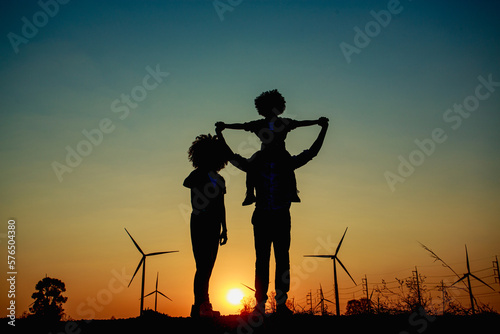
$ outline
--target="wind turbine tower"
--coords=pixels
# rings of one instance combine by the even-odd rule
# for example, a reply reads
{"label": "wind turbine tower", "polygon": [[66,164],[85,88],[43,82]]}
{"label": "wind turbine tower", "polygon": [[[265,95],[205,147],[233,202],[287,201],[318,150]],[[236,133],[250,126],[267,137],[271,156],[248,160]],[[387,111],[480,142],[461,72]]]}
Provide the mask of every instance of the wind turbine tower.
{"label": "wind turbine tower", "polygon": [[144,296],[145,275],[146,259],[147,257],[157,255],[169,253],[178,252],[179,251],[171,251],[157,252],[145,254],[127,230],[125,227],[125,230],[133,242],[136,247],[142,255],[142,257],[136,269],[128,286],[129,287],[138,271],[142,265],[142,274],[141,295],[140,312],[140,316],[143,316]]}
{"label": "wind turbine tower", "polygon": [[327,314],[326,312],[325,301],[333,304],[333,302],[325,298],[324,297],[324,296],[321,284],[320,285],[319,293],[320,295],[320,300],[319,302],[314,309],[316,309],[320,304],[321,306],[321,315],[323,316]]}
{"label": "wind turbine tower", "polygon": [[493,288],[479,278],[473,274],[471,273],[467,249],[467,246],[465,245],[466,254],[466,258],[467,272],[458,280],[454,283],[453,282],[452,286],[461,281],[465,279],[467,279],[467,285],[470,299],[471,307],[472,314],[475,314],[474,301],[473,293],[472,292],[472,288],[470,280],[470,276],[487,286],[494,291],[495,291]]}
{"label": "wind turbine tower", "polygon": [[334,282],[335,297],[336,305],[336,313],[339,317],[340,314],[339,295],[338,289],[337,272],[336,262],[337,264],[337,261],[354,283],[356,286],[357,284],[356,283],[350,274],[342,263],[338,257],[338,253],[348,228],[347,227],[339,243],[334,255],[306,255],[303,257],[310,257],[329,258],[333,260]]}
{"label": "wind turbine tower", "polygon": [[160,291],[158,289],[158,273],[157,271],[156,286],[155,291],[152,292],[144,296],[144,298],[149,296],[155,293],[155,312],[157,312],[157,297],[158,293],[160,294],[171,301],[173,300],[171,299]]}

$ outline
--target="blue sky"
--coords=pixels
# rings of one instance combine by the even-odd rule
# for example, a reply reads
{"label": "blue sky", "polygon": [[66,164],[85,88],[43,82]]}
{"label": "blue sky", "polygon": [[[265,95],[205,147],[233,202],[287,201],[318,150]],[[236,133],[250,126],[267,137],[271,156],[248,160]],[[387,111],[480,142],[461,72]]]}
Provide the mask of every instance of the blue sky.
{"label": "blue sky", "polygon": [[[289,1],[242,1],[219,17],[212,1],[72,1],[62,6],[16,53],[7,34],[22,35],[23,17],[30,21],[43,9],[34,1],[4,1],[0,6],[2,41],[0,45],[0,96],[2,101],[0,131],[2,221],[14,217],[18,220],[19,256],[27,271],[19,283],[25,287],[18,300],[27,309],[31,289],[45,273],[62,278],[70,286],[85,286],[68,304],[71,316],[78,318],[77,305],[107,284],[111,269],[134,268],[136,254],[122,227],[126,227],[141,240],[150,240],[151,247],[181,249],[179,256],[158,261],[157,268],[176,268],[180,274],[165,281],[180,302],[166,311],[174,315],[186,315],[190,301],[190,281],[194,264],[190,250],[186,210],[190,199],[181,182],[191,169],[185,153],[196,134],[212,132],[215,121],[242,122],[258,118],[252,100],[263,91],[278,88],[287,99],[287,115],[300,120],[329,116],[331,127],[320,155],[297,173],[303,202],[293,207],[294,226],[292,264],[300,265],[302,255],[313,249],[318,236],[327,235],[337,240],[346,226],[350,226],[345,245],[346,261],[352,275],[379,275],[432,262],[415,240],[432,245],[458,264],[462,262],[465,242],[478,260],[499,254],[499,125],[500,90],[494,90],[455,131],[443,118],[446,110],[474,95],[481,77],[500,82],[499,4],[489,1],[400,1],[398,13],[348,63],[339,45],[343,42],[355,45],[355,26],[362,30],[374,19],[370,11],[387,10],[389,1]],[[226,170],[229,243],[219,256],[220,271],[213,279],[214,294],[230,283],[252,282],[251,209],[240,207],[245,176]],[[401,156],[406,159],[418,148],[414,141],[428,139],[435,128],[442,128],[447,137],[393,192],[384,175],[388,171],[396,174]],[[52,167],[54,160],[64,165],[68,146],[75,150],[85,137],[81,131],[97,129],[104,118],[114,127],[81,163],[59,181]],[[113,101],[134,92],[148,74],[148,67],[170,73],[123,120],[111,108]],[[134,302],[137,292],[130,287],[97,316],[131,316],[136,313],[120,306]],[[286,147],[295,154],[312,144],[318,129],[299,129],[290,134]],[[226,137],[233,148],[249,154],[260,145],[247,133],[229,132]],[[326,265],[293,292],[302,297],[313,284],[331,282],[331,268]],[[241,278],[226,268],[238,258],[246,258],[237,265]],[[82,267],[87,274],[79,277]]]}

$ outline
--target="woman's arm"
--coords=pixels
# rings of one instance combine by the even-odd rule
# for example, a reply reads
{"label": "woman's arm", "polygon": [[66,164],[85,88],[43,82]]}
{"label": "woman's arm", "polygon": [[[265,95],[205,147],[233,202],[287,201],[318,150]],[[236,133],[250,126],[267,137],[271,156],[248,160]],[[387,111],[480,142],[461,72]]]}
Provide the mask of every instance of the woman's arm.
{"label": "woman's arm", "polygon": [[227,234],[226,217],[226,213],[224,204],[221,206],[223,206],[222,211],[223,209],[222,216],[222,222],[221,220],[222,229],[221,233],[219,237],[219,242],[221,246],[226,244],[228,239]]}

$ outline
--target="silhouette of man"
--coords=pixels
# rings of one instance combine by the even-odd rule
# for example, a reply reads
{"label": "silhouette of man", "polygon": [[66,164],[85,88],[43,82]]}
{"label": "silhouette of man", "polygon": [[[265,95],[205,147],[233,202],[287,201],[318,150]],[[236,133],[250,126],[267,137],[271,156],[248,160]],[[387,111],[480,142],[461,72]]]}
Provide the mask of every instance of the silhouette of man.
{"label": "silhouette of man", "polygon": [[[254,234],[254,242],[256,254],[255,273],[255,284],[257,305],[255,311],[264,315],[269,283],[269,269],[271,244],[274,248],[276,266],[275,279],[277,314],[288,314],[292,313],[286,306],[290,284],[290,269],[289,252],[291,237],[291,225],[290,208],[292,200],[296,194],[294,184],[289,184],[294,179],[290,177],[294,170],[305,165],[317,155],[322,146],[328,127],[328,119],[322,116],[317,122],[322,128],[317,138],[310,148],[295,156],[291,156],[282,150],[272,150],[258,151],[249,159],[244,158],[232,152],[226,143],[230,161],[234,166],[247,173],[251,173],[255,183],[256,197],[256,204],[252,219]],[[224,143],[226,142],[222,134],[223,127],[216,123],[217,137]]]}

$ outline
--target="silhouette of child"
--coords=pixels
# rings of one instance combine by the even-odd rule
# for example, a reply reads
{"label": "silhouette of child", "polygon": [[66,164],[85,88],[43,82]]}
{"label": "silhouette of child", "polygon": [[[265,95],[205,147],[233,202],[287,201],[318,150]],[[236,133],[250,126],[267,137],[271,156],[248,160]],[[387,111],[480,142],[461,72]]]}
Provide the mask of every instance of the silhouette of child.
{"label": "silhouette of child", "polygon": [[191,190],[191,197],[192,211],[190,224],[192,247],[196,265],[196,271],[194,279],[194,304],[191,310],[191,317],[207,317],[220,316],[219,312],[213,310],[209,298],[209,281],[216,260],[219,244],[224,245],[227,241],[226,215],[224,201],[224,195],[226,191],[224,178],[218,173],[227,163],[227,155],[221,142],[217,137],[209,135],[198,135],[188,151],[188,158],[195,169],[184,181],[183,185]]}
{"label": "silhouette of child", "polygon": [[[285,147],[285,140],[289,132],[299,127],[314,125],[319,124],[318,120],[310,121],[299,121],[288,118],[279,117],[284,111],[286,107],[286,102],[283,96],[276,89],[268,91],[265,91],[255,99],[255,106],[258,113],[265,118],[245,123],[240,123],[226,124],[222,122],[217,122],[216,126],[221,129],[233,129],[249,131],[255,133],[261,141],[261,151],[286,159],[291,157]],[[244,206],[254,203],[256,200],[254,192],[255,184],[253,173],[247,173],[246,180],[246,196],[242,204]],[[297,189],[295,175],[293,171],[289,174],[290,180],[290,184],[293,188],[291,202],[300,202]]]}

